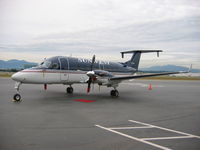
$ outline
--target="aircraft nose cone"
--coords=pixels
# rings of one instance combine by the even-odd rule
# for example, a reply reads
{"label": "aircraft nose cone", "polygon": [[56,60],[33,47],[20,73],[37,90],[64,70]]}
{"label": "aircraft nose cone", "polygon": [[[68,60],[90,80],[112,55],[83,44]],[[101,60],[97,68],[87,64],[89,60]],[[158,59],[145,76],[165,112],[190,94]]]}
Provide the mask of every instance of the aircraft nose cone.
{"label": "aircraft nose cone", "polygon": [[16,81],[18,78],[18,73],[14,73],[11,77],[12,79]]}
{"label": "aircraft nose cone", "polygon": [[21,73],[19,72],[16,73],[11,76],[11,77],[13,80],[18,81],[22,81],[23,80],[21,76]]}

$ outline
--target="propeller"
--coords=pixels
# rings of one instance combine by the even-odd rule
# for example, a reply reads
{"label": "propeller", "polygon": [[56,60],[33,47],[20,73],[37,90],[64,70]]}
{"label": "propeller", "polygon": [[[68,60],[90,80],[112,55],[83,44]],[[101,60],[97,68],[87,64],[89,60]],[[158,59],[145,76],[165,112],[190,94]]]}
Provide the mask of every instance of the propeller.
{"label": "propeller", "polygon": [[93,70],[93,66],[95,61],[95,55],[93,55],[91,66],[91,72]]}
{"label": "propeller", "polygon": [[87,92],[88,94],[90,92],[91,84],[94,77],[95,71],[94,73],[93,68],[95,60],[95,55],[93,55],[91,66],[90,71],[87,72],[87,74],[89,77],[88,83]]}

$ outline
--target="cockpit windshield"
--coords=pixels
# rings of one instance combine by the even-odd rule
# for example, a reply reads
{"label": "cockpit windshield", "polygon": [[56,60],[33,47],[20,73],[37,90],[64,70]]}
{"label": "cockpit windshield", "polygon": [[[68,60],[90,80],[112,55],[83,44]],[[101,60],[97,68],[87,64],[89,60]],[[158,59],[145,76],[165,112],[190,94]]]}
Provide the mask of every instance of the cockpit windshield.
{"label": "cockpit windshield", "polygon": [[51,57],[53,58],[46,59],[37,67],[39,68],[54,69],[58,70],[59,68],[60,70],[60,64],[57,57]]}
{"label": "cockpit windshield", "polygon": [[49,68],[51,66],[51,62],[47,60],[46,60],[40,64],[39,67],[44,68]]}

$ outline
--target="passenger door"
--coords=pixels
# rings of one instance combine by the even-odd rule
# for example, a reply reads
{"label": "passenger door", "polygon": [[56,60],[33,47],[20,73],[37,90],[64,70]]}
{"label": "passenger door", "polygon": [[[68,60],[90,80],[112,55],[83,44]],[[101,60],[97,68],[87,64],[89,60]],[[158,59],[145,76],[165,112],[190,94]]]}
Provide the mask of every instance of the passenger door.
{"label": "passenger door", "polygon": [[69,66],[68,59],[67,57],[63,57],[59,58],[59,59],[61,66],[61,71],[60,76],[61,82],[64,81],[62,82],[67,82],[69,78],[68,70]]}

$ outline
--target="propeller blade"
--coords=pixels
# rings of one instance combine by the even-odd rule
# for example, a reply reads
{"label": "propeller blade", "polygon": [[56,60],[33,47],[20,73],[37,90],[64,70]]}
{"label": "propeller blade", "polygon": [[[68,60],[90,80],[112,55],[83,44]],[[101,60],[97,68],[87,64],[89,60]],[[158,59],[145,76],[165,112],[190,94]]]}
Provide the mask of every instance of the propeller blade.
{"label": "propeller blade", "polygon": [[91,85],[94,74],[95,74],[93,70],[93,66],[95,62],[95,56],[94,54],[92,59],[91,66],[91,70],[86,73],[89,77],[88,83],[87,92],[88,94],[90,91]]}
{"label": "propeller blade", "polygon": [[91,92],[90,91],[92,79],[91,76],[88,81],[87,93]]}
{"label": "propeller blade", "polygon": [[93,70],[93,66],[95,61],[95,55],[93,55],[91,66],[91,72]]}
{"label": "propeller blade", "polygon": [[90,93],[90,84],[88,84],[87,93]]}

